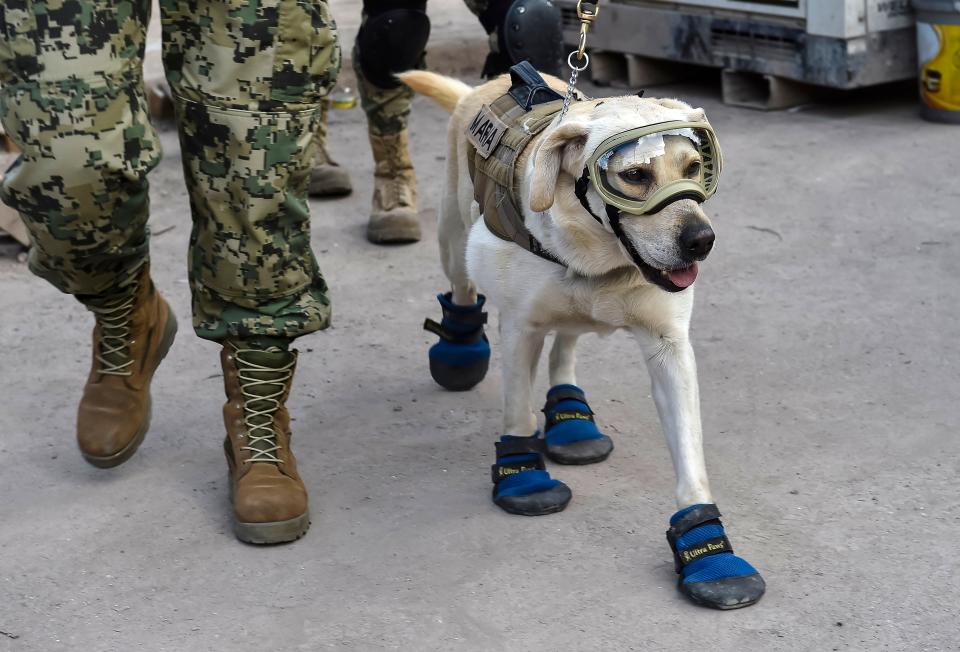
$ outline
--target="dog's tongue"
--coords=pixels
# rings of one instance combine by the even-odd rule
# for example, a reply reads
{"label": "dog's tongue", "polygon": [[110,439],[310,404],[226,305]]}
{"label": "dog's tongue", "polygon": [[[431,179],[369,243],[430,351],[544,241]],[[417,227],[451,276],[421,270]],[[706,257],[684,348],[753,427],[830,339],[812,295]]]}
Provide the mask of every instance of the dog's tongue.
{"label": "dog's tongue", "polygon": [[681,288],[685,288],[691,285],[695,281],[698,274],[698,265],[695,263],[684,269],[668,271],[664,272],[665,276],[675,285]]}

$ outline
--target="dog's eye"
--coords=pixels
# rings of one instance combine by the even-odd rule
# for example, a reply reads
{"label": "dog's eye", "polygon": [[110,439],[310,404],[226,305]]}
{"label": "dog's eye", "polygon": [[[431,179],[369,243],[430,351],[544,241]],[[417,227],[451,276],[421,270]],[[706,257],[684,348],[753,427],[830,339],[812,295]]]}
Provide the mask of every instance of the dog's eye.
{"label": "dog's eye", "polygon": [[701,165],[700,161],[694,161],[689,164],[685,172],[685,176],[688,178],[694,178],[699,176],[701,169]]}
{"label": "dog's eye", "polygon": [[652,174],[647,170],[639,168],[633,168],[620,172],[618,175],[622,180],[629,184],[633,184],[637,185],[650,183],[652,180]]}

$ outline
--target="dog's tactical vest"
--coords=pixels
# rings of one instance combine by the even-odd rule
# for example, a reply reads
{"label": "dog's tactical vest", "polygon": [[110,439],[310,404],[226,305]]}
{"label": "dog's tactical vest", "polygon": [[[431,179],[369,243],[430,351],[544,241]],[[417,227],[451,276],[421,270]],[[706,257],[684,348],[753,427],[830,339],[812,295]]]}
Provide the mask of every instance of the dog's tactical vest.
{"label": "dog's tactical vest", "polygon": [[474,195],[488,230],[502,239],[513,242],[541,257],[562,265],[561,261],[544,249],[525,226],[523,213],[519,205],[520,192],[516,167],[518,159],[532,139],[550,124],[562,108],[562,96],[550,88],[536,70],[526,61],[511,67],[512,86],[509,91],[489,105],[484,105],[468,126],[467,137],[472,149],[467,155],[469,174],[474,186]]}

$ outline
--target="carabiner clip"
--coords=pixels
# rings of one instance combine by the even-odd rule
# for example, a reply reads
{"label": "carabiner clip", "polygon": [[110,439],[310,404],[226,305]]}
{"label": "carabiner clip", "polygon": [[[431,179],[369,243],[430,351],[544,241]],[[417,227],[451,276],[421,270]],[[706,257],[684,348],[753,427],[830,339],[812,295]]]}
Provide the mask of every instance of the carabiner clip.
{"label": "carabiner clip", "polygon": [[578,45],[576,53],[578,62],[582,62],[584,59],[586,44],[586,38],[589,27],[596,18],[599,11],[599,3],[582,0],[578,0],[576,8],[578,18],[581,22]]}
{"label": "carabiner clip", "polygon": [[583,22],[590,23],[597,17],[599,10],[599,2],[584,2],[584,0],[578,0],[576,7],[578,19]]}

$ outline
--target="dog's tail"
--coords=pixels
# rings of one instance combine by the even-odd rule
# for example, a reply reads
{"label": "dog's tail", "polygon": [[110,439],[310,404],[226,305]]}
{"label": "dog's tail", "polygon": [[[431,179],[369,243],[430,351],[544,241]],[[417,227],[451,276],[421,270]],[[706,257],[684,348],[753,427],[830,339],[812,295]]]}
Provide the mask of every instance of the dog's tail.
{"label": "dog's tail", "polygon": [[474,90],[472,87],[458,80],[431,72],[418,70],[410,70],[396,75],[402,82],[418,93],[429,97],[449,112],[453,112],[459,100]]}

